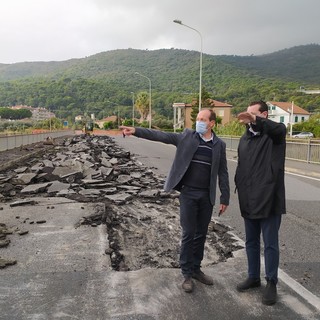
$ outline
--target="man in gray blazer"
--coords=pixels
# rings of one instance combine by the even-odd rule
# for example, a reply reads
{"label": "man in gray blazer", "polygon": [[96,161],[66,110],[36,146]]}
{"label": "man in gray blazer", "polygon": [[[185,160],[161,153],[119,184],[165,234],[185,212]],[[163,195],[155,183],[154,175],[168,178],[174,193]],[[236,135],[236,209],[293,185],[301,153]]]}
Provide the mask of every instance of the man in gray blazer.
{"label": "man in gray blazer", "polygon": [[182,229],[182,234],[180,254],[180,266],[184,279],[182,287],[185,292],[192,292],[194,285],[192,279],[193,278],[207,285],[213,285],[213,279],[201,271],[201,261],[203,260],[204,248],[207,232],[216,198],[216,189],[217,181],[221,192],[220,201],[219,214],[223,214],[227,208],[230,196],[229,181],[226,156],[226,146],[224,142],[216,136],[212,129],[215,125],[216,115],[212,110],[207,109],[203,109],[197,114],[196,125],[196,130],[185,129],[182,133],[169,133],[156,130],[121,126],[124,134],[159,142],[175,145],[176,149],[175,158],[163,189],[168,192],[174,189],[180,191],[180,222]]}

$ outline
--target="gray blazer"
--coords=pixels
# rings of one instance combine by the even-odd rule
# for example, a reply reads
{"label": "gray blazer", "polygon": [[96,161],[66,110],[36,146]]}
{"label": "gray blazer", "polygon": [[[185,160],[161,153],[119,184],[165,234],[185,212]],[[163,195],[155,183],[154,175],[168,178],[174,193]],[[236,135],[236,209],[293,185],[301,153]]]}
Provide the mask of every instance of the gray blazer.
{"label": "gray blazer", "polygon": [[[135,128],[135,136],[149,140],[163,142],[161,143],[171,144],[176,146],[176,152],[174,160],[165,184],[164,189],[167,192],[174,189],[179,191],[181,187],[180,183],[190,164],[194,154],[198,147],[200,142],[198,133],[194,130],[186,129],[181,133],[170,133],[151,129],[139,128]],[[210,200],[212,205],[215,205],[217,179],[218,177],[219,188],[221,193],[220,198],[220,204],[229,205],[230,191],[226,155],[226,146],[224,142],[215,135],[214,134],[213,142],[210,187]]]}

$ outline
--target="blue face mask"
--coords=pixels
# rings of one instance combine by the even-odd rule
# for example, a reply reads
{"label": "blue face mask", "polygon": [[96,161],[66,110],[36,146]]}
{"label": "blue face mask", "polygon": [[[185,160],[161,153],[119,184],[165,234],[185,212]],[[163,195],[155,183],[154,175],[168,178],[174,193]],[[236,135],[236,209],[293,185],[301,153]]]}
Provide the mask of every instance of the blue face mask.
{"label": "blue face mask", "polygon": [[196,121],[196,132],[197,132],[202,135],[206,133],[208,129],[207,130],[207,126],[205,122],[201,121]]}

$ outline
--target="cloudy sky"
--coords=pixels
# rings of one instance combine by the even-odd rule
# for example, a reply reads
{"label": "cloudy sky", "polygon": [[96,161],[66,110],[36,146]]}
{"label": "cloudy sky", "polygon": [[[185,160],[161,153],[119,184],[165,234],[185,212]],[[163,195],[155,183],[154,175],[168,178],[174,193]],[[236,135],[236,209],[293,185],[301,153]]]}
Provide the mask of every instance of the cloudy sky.
{"label": "cloudy sky", "polygon": [[[130,48],[151,50],[165,48],[174,48],[200,51],[202,37],[203,53],[218,55],[224,54],[231,55],[256,55],[268,53],[299,45],[314,43],[320,44],[320,0],[122,0],[1,0],[0,37],[0,63],[11,63],[27,61],[58,61],[89,56],[104,51]],[[189,28],[173,23],[174,18],[180,20],[186,25],[199,31],[201,36]]]}

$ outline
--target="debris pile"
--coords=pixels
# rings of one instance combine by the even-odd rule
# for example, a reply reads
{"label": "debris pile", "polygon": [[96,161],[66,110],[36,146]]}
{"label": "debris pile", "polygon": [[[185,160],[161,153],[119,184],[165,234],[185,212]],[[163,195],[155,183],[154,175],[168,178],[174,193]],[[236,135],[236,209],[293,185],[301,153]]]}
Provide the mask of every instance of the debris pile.
{"label": "debris pile", "polygon": [[[180,234],[178,192],[167,193],[163,192],[164,177],[156,175],[138,161],[128,152],[120,148],[110,136],[85,136],[81,135],[70,138],[64,141],[62,145],[57,145],[47,153],[40,158],[34,157],[0,174],[0,202],[10,202],[10,206],[23,205],[24,198],[41,197],[63,197],[81,202],[97,202],[104,203],[105,211],[99,211],[90,216],[84,216],[78,224],[78,228],[84,224],[94,227],[102,223],[107,225],[109,247],[105,253],[110,256],[112,267],[116,270],[122,271],[135,270],[146,267],[160,268],[169,267],[179,267],[178,263]],[[211,222],[209,230],[204,266],[223,261],[232,256],[232,251],[238,249],[236,242],[228,232],[228,228]]]}

